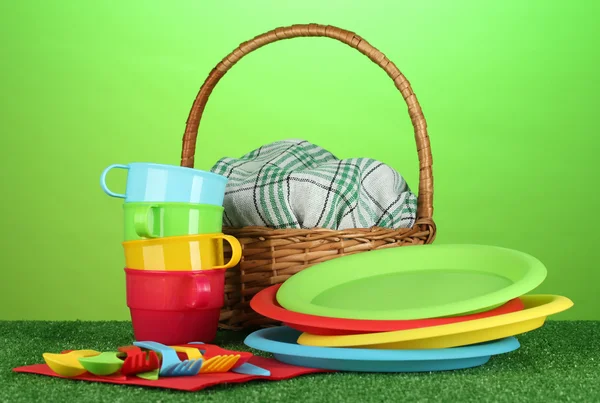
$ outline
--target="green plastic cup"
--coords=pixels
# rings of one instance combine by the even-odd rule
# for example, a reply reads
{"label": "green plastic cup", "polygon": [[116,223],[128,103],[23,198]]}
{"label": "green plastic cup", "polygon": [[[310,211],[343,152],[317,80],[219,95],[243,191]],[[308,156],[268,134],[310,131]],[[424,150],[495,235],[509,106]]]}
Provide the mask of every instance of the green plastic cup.
{"label": "green plastic cup", "polygon": [[202,234],[222,232],[222,219],[224,207],[220,206],[205,204],[181,203],[164,203],[139,202],[141,203],[124,203],[124,236],[126,241],[154,238]]}

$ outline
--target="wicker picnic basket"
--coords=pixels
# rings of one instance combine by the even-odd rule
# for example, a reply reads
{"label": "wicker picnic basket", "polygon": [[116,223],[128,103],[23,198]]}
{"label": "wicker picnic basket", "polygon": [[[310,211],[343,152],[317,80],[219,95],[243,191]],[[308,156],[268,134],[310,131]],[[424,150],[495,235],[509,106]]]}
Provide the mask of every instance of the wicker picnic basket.
{"label": "wicker picnic basket", "polygon": [[254,313],[249,305],[251,298],[262,289],[283,282],[294,274],[312,265],[341,256],[383,248],[432,243],[437,232],[433,219],[433,191],[432,158],[426,122],[419,104],[409,82],[394,64],[383,54],[355,33],[331,26],[315,24],[304,24],[277,28],[245,42],[219,62],[206,79],[193,103],[186,125],[183,141],[181,166],[193,168],[196,142],[200,120],[211,92],[225,73],[245,55],[267,44],[284,39],[315,36],[335,39],[356,49],[380,66],[390,77],[406,102],[414,130],[420,167],[417,218],[414,228],[387,229],[378,227],[337,230],[319,228],[309,229],[274,229],[265,227],[223,228],[223,231],[238,238],[243,247],[243,255],[239,265],[227,272],[225,303],[221,312],[220,327],[230,329],[274,325],[273,321]]}

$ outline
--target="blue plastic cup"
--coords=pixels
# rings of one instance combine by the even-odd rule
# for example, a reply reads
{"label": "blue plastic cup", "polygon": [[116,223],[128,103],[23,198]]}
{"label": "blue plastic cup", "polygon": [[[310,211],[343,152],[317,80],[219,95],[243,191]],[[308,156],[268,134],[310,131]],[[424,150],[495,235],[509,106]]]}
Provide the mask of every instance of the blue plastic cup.
{"label": "blue plastic cup", "polygon": [[[110,196],[125,199],[125,202],[182,202],[202,204],[222,205],[228,178],[214,173],[185,167],[151,163],[141,163],[137,162],[126,165],[116,164],[108,166],[101,174],[100,183],[104,192]],[[106,180],[108,172],[115,168],[128,170],[126,189],[124,194],[114,192],[107,187]]]}

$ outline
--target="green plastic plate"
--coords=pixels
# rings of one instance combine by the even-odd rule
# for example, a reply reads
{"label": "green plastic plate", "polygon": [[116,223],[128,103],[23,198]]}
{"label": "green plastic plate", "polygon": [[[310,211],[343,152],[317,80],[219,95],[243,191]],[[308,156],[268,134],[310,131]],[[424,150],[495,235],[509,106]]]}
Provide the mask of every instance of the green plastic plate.
{"label": "green plastic plate", "polygon": [[391,248],[349,255],[314,265],[289,278],[278,290],[277,300],[282,307],[296,312],[327,317],[368,320],[408,320],[432,318],[485,311],[531,291],[545,279],[547,272],[545,267],[539,260],[525,253],[500,247],[477,245],[422,245]]}

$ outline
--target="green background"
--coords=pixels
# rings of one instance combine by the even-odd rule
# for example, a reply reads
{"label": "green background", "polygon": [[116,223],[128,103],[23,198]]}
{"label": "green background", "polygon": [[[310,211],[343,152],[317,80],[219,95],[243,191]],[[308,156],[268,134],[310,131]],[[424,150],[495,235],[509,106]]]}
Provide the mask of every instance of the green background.
{"label": "green background", "polygon": [[[191,102],[210,69],[239,43],[278,26],[313,22],[335,25],[356,32],[387,55],[410,80],[427,117],[434,159],[435,209],[439,243],[485,243],[518,249],[536,256],[548,266],[548,278],[535,292],[563,294],[575,301],[575,307],[555,319],[600,319],[598,288],[600,274],[598,164],[595,159],[600,148],[598,110],[599,2],[517,1],[317,1],[108,1],[86,2],[67,0],[58,2],[28,1],[0,2],[1,158],[2,202],[0,319],[128,319],[124,290],[121,201],[104,195],[99,186],[99,174],[108,164],[140,161],[179,164],[182,134]],[[417,190],[418,168],[412,131],[404,102],[387,75],[356,51],[331,39],[304,38],[272,44],[246,57],[228,73],[213,93],[200,128],[196,168],[207,169],[221,156],[237,157],[264,143],[285,138],[303,138],[327,148],[340,157],[373,157],[394,166]],[[114,174],[110,179],[112,187],[123,188],[125,176]]]}

